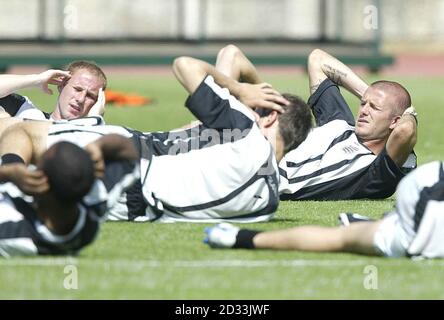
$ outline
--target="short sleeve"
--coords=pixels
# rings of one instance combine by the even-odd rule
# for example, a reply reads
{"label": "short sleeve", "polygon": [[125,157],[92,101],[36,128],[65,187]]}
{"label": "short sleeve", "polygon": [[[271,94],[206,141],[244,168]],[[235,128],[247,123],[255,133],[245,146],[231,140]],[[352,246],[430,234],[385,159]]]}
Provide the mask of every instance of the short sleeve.
{"label": "short sleeve", "polygon": [[208,128],[221,130],[222,129],[238,129],[242,130],[251,128],[254,122],[254,118],[252,113],[249,109],[233,96],[230,93],[227,89],[224,89],[214,82],[214,80],[211,76],[207,76],[192,95],[187,99],[186,104],[187,108],[192,112],[194,116],[204,124]]}
{"label": "short sleeve", "polygon": [[317,125],[321,126],[333,120],[344,120],[353,127],[355,122],[354,117],[348,105],[341,94],[338,86],[334,82],[329,79],[327,79],[322,82],[317,90],[309,97],[308,103],[311,108],[316,121]]}

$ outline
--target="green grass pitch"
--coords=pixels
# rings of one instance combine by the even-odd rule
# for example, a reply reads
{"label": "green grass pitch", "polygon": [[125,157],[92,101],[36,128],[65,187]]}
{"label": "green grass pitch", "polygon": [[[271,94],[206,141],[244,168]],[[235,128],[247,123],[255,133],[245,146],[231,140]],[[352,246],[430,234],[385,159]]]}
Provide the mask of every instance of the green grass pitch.
{"label": "green grass pitch", "polygon": [[[0,299],[257,299],[444,299],[444,261],[412,261],[408,259],[388,259],[348,254],[329,254],[236,250],[212,250],[202,244],[203,230],[209,224],[142,224],[122,222],[104,224],[96,242],[75,257],[63,258],[51,257],[0,259]],[[122,124],[141,130],[167,130],[188,123],[194,117],[182,106],[187,94],[170,75],[128,75],[110,75],[109,88],[142,94],[155,99],[153,105],[137,108],[125,108],[109,107],[106,114],[107,124]],[[444,97],[442,93],[444,78],[394,77],[409,89],[419,114],[419,130],[416,151],[420,164],[444,158],[444,141],[442,133],[442,124],[444,120]],[[273,222],[245,226],[253,228],[268,230],[307,224],[336,225],[338,212],[352,211],[376,217],[391,209],[395,201],[391,199],[379,201],[301,202],[282,202]],[[270,73],[265,74],[264,78],[282,92],[293,92],[308,98],[308,82],[305,76]],[[23,92],[48,111],[54,106],[53,97],[45,96],[36,90],[28,90]],[[77,266],[77,289],[67,289],[63,286],[72,274],[69,265]],[[370,290],[365,286],[368,266],[376,266],[377,275]],[[355,113],[359,101],[346,93],[346,98]],[[370,82],[377,78],[365,78]]]}

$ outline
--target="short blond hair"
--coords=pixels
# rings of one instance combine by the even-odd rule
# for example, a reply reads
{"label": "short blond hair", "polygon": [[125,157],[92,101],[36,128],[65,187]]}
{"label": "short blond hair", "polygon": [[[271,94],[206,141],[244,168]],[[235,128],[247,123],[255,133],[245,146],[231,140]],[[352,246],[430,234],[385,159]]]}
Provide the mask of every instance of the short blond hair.
{"label": "short blond hair", "polygon": [[107,79],[105,74],[101,68],[94,62],[90,61],[78,60],[80,61],[74,61],[69,64],[66,68],[69,72],[73,73],[78,70],[83,70],[81,69],[87,70],[92,74],[96,76],[103,82],[103,87],[102,85],[103,90],[105,90],[107,86]]}

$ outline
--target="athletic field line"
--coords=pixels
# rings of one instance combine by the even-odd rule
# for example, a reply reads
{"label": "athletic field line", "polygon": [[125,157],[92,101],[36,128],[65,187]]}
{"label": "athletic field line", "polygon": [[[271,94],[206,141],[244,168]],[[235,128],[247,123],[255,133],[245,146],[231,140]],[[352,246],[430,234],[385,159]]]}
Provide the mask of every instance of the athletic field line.
{"label": "athletic field line", "polygon": [[387,267],[392,266],[406,265],[406,263],[418,263],[422,266],[433,266],[444,267],[444,261],[440,260],[433,261],[429,260],[416,262],[407,260],[403,261],[397,260],[383,260],[379,261],[363,260],[331,260],[327,259],[289,260],[198,260],[194,261],[190,260],[134,260],[112,259],[108,260],[102,259],[91,259],[85,260],[73,258],[33,258],[31,259],[8,259],[0,260],[0,267],[23,266],[34,266],[38,267],[49,266],[64,266],[68,265],[89,266],[111,268],[132,268],[136,269],[151,268],[228,268],[250,268],[273,267],[328,267],[351,267],[382,264]]}

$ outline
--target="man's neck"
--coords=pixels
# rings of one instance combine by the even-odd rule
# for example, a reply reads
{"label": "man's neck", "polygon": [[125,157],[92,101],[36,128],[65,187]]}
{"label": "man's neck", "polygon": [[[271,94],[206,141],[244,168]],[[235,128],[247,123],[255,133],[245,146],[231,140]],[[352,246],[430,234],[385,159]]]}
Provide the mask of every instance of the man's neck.
{"label": "man's neck", "polygon": [[282,140],[283,139],[276,139],[276,143],[277,144],[273,145],[275,152],[275,154],[278,164],[284,156],[284,144]]}
{"label": "man's neck", "polygon": [[375,154],[377,155],[381,153],[385,146],[387,139],[382,139],[380,140],[375,140],[361,141],[361,143],[367,147],[369,149]]}
{"label": "man's neck", "polygon": [[[78,219],[79,215],[79,210],[76,204],[72,205],[68,205],[56,204],[52,201],[51,204],[47,203],[47,204],[38,203],[36,212],[38,216],[50,231],[57,235],[65,235],[69,233],[74,227]],[[59,219],[61,214],[63,215],[63,219]]]}
{"label": "man's neck", "polygon": [[50,113],[50,118],[48,119],[55,121],[57,121],[62,120],[58,113],[57,114],[55,110],[54,112]]}
{"label": "man's neck", "polygon": [[284,155],[284,145],[283,140],[278,132],[278,127],[269,127],[271,128],[263,129],[262,131],[267,140],[269,141],[272,146],[274,150],[275,156],[278,163],[280,162]]}

